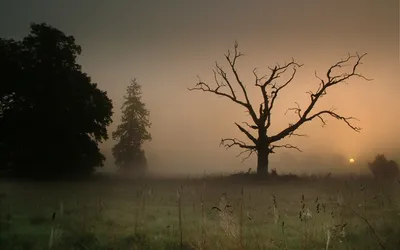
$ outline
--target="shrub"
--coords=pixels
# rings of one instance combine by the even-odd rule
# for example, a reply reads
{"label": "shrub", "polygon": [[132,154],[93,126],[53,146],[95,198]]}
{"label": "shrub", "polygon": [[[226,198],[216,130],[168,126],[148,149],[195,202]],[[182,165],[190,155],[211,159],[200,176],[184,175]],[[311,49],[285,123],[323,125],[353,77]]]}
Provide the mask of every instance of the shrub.
{"label": "shrub", "polygon": [[385,156],[382,154],[378,154],[375,158],[375,159],[372,163],[368,163],[368,166],[370,170],[376,179],[383,180],[395,179],[398,178],[399,174],[399,168],[397,164],[397,163],[392,160],[387,160]]}
{"label": "shrub", "polygon": [[274,167],[274,169],[272,169],[270,173],[271,177],[277,177],[278,175],[277,171]]}

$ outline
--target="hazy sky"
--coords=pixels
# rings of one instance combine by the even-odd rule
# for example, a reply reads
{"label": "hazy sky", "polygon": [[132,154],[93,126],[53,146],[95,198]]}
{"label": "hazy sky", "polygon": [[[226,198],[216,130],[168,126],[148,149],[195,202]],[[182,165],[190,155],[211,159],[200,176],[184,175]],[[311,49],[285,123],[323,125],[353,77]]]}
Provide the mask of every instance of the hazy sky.
{"label": "hazy sky", "polygon": [[[91,0],[82,1],[70,0],[5,1],[0,2],[0,36],[20,39],[29,32],[29,22],[46,22],[68,34],[75,36],[77,43],[83,46],[83,53],[79,60],[84,69],[101,88],[107,91],[115,106],[114,123],[110,130],[114,129],[119,120],[119,110],[125,89],[131,79],[136,78],[143,87],[143,100],[151,111],[153,141],[145,145],[152,169],[163,172],[200,173],[204,171],[237,171],[255,167],[255,156],[243,164],[235,156],[239,150],[226,151],[218,146],[222,137],[237,137],[245,139],[235,127],[234,122],[242,122],[248,119],[243,109],[230,102],[207,93],[187,91],[187,87],[191,87],[196,83],[198,74],[203,81],[213,81],[212,69],[216,60],[226,66],[223,55],[231,47],[235,39],[239,42],[240,49],[245,55],[238,63],[238,69],[254,100],[261,100],[253,81],[252,68],[257,67],[260,73],[268,73],[268,66],[289,61],[293,57],[300,63],[304,64],[291,86],[283,91],[273,116],[272,133],[284,127],[296,117],[292,115],[284,115],[286,109],[293,106],[296,101],[305,106],[309,98],[305,92],[317,88],[319,82],[314,76],[315,69],[323,77],[327,68],[346,56],[348,52],[369,53],[359,71],[375,81],[369,82],[358,80],[337,86],[324,97],[317,108],[337,107],[337,112],[346,116],[355,116],[361,121],[356,124],[363,128],[362,133],[355,133],[343,123],[330,118],[325,128],[317,121],[303,127],[302,132],[310,134],[309,138],[293,139],[292,143],[302,148],[304,152],[282,150],[271,157],[271,166],[287,171],[332,170],[352,156],[362,162],[380,152],[400,160],[400,146],[398,129],[400,128],[399,83],[399,0],[335,0],[271,1],[205,0],[201,1],[179,0],[138,1],[130,0],[109,1]],[[114,142],[108,141],[102,148],[107,155]],[[111,159],[106,166],[112,168]]]}

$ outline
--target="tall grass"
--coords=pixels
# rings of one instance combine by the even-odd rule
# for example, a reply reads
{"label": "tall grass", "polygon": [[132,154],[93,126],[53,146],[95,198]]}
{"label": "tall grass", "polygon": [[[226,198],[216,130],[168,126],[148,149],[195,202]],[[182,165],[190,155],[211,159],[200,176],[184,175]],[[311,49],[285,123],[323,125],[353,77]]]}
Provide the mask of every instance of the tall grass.
{"label": "tall grass", "polygon": [[47,185],[43,184],[0,182],[0,190],[8,190],[0,198],[1,224],[0,249],[192,249],[384,249],[396,249],[400,244],[398,236],[400,232],[400,183],[380,183],[366,179],[341,180],[329,179],[311,181],[302,179],[286,181],[272,180],[265,181],[256,179],[239,181],[221,178],[208,178],[199,179],[162,180],[131,183],[122,181],[95,182],[89,183],[62,183]]}

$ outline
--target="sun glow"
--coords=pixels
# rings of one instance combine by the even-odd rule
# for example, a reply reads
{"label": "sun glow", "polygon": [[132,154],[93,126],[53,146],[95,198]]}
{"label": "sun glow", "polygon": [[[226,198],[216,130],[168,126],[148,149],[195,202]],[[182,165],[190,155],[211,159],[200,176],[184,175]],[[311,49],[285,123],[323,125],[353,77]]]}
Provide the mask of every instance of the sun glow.
{"label": "sun glow", "polygon": [[349,159],[349,163],[354,163],[355,161],[355,159],[351,158]]}

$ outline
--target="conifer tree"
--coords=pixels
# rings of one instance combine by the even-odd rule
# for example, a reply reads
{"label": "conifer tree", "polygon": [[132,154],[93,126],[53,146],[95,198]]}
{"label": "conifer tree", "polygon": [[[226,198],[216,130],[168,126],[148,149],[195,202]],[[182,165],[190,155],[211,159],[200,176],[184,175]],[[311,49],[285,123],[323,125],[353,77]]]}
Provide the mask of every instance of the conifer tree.
{"label": "conifer tree", "polygon": [[144,150],[142,148],[143,143],[152,139],[151,135],[147,130],[151,125],[149,118],[149,112],[144,104],[141,100],[142,94],[141,85],[137,83],[136,79],[133,79],[127,89],[127,94],[123,97],[124,101],[121,109],[122,113],[121,122],[112,134],[113,139],[117,141],[117,144],[112,148],[112,152],[115,159],[115,163],[119,168],[120,171],[138,174],[143,174],[147,168],[147,161]]}

